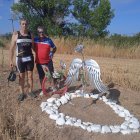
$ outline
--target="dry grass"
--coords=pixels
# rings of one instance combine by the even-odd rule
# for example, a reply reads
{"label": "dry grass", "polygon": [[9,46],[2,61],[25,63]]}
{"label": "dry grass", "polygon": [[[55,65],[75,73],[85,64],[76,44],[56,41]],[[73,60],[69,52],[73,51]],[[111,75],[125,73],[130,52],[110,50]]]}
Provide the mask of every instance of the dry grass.
{"label": "dry grass", "polygon": [[[4,78],[2,82],[1,78],[1,74],[0,77],[0,93],[2,93],[0,97],[0,140],[22,140],[26,139],[35,140],[41,139],[43,140],[42,136],[39,132],[39,125],[36,125],[37,123],[38,122],[31,119],[31,115],[35,118],[37,119],[39,116],[39,114],[35,115],[37,110],[32,107],[33,101],[29,102],[25,100],[25,103],[19,105],[16,101],[15,97],[16,96],[11,94],[11,92],[15,94],[17,89],[14,87],[14,83],[13,82],[13,87],[10,89],[14,90],[10,92],[8,88],[1,86],[4,86],[6,82]],[[119,86],[124,88],[124,90],[128,88],[139,92],[140,90],[140,61],[137,59],[129,59],[113,58],[97,57],[96,58],[94,54],[91,54],[91,56],[85,56],[86,59],[91,58],[97,61],[100,66],[102,79],[104,83],[108,84],[112,82]],[[59,49],[56,55],[55,53],[54,59],[54,63],[56,70],[58,67],[60,59],[62,59],[66,62],[67,66],[69,66],[71,61],[76,57],[81,58],[80,54],[73,53],[73,55],[67,54],[60,54],[60,53]],[[125,94],[122,94],[121,96],[123,102],[122,103],[128,107],[128,105],[138,114],[139,106],[134,106],[135,103],[139,104],[139,100],[138,95],[137,96],[132,98],[130,95],[130,97]],[[3,70],[3,71],[8,68],[7,67],[9,64],[9,54],[8,50],[0,50],[0,66]],[[34,126],[35,124],[34,130],[31,131],[29,126],[33,124]],[[43,131],[42,134],[45,135],[46,131]],[[45,128],[48,126],[47,121]],[[40,124],[40,128],[42,128],[42,124]],[[36,104],[36,101],[34,101],[34,104]],[[129,100],[130,103],[128,103],[128,98]],[[43,114],[41,114],[43,119]],[[133,96],[134,95],[135,96],[136,94],[131,95]],[[134,110],[134,107],[137,108]],[[122,98],[123,96],[126,98]],[[32,114],[31,114],[31,110],[32,110]],[[70,51],[73,52],[73,50]]]}
{"label": "dry grass", "polygon": [[[139,59],[128,59],[114,58],[96,57],[93,55],[89,56],[86,56],[86,58],[91,58],[97,61],[97,62],[100,66],[101,70],[101,74],[102,78],[105,83],[109,83],[112,82],[125,88],[129,88],[136,91],[140,91],[140,70],[140,63]],[[76,56],[79,54],[74,53],[73,55],[65,54],[61,54],[57,53],[54,58],[54,64],[56,67],[59,63],[60,59],[62,59],[67,63],[67,67],[68,65],[69,67],[71,60],[77,57],[82,57],[79,55],[80,56]],[[3,54],[1,53],[0,57],[0,65],[3,65],[3,67],[7,67],[5,66],[9,65],[9,53],[7,50],[3,50],[3,53]],[[0,53],[1,51],[2,53],[2,50],[0,50]]]}
{"label": "dry grass", "polygon": [[[100,67],[101,71],[101,76],[104,83],[108,83],[108,84],[112,82],[117,85],[120,85],[122,87],[131,89],[136,91],[140,91],[140,71],[140,61],[138,59],[132,60],[134,59],[127,59],[109,58],[105,58],[90,56],[86,56],[86,59],[91,58],[95,60],[96,60]],[[76,54],[74,55],[66,55],[58,54],[54,57],[55,67],[58,64],[60,59],[63,59],[66,63],[68,67],[73,58],[79,57],[78,58],[82,57]]]}
{"label": "dry grass", "polygon": [[140,46],[136,47],[130,47],[129,49],[129,47],[118,49],[112,46],[102,46],[96,43],[95,42],[94,40],[86,39],[73,39],[67,38],[69,39],[59,38],[55,38],[53,39],[55,43],[58,48],[57,52],[61,54],[73,54],[74,50],[74,48],[77,44],[82,43],[85,47],[84,53],[89,56],[103,57],[116,58],[124,58],[135,59],[139,59],[140,57]]}

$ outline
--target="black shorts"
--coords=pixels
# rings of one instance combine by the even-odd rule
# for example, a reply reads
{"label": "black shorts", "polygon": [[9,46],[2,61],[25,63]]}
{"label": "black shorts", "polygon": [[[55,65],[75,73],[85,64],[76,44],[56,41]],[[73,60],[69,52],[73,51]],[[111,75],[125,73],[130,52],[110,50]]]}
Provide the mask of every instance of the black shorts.
{"label": "black shorts", "polygon": [[44,78],[45,74],[42,67],[45,66],[47,66],[51,74],[55,71],[54,70],[52,59],[48,64],[36,64],[37,70],[39,75],[39,79],[42,80]]}
{"label": "black shorts", "polygon": [[17,69],[20,73],[24,73],[26,71],[33,71],[34,67],[34,57],[32,56],[28,56],[32,59],[30,60],[23,61],[23,58],[25,57],[16,57],[16,61]]}

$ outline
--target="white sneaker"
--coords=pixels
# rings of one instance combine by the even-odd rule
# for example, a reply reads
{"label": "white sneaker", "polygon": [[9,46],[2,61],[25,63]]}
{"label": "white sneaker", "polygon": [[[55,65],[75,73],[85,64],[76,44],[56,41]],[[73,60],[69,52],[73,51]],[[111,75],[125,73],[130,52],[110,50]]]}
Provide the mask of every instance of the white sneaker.
{"label": "white sneaker", "polygon": [[42,96],[43,96],[43,91],[41,91],[39,95]]}

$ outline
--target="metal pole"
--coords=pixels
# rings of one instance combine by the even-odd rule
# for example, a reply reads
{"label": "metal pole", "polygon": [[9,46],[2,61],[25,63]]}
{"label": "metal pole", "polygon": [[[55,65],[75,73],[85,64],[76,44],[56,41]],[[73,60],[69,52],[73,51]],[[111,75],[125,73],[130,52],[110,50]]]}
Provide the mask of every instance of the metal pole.
{"label": "metal pole", "polygon": [[7,20],[11,20],[12,25],[12,29],[14,33],[14,26],[13,22],[14,20],[12,18]]}

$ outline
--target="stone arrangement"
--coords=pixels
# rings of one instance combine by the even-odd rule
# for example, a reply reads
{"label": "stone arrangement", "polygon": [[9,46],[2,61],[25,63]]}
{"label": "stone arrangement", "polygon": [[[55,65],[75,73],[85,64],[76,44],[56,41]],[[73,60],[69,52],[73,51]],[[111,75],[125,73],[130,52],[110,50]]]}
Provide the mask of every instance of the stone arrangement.
{"label": "stone arrangement", "polygon": [[52,97],[48,99],[47,100],[46,102],[42,102],[40,106],[42,109],[42,111],[44,111],[48,113],[49,114],[49,118],[55,120],[57,125],[63,126],[64,125],[68,125],[72,126],[79,127],[89,132],[96,132],[104,134],[105,133],[121,133],[125,135],[125,134],[138,133],[140,129],[140,124],[139,120],[126,109],[123,107],[109,100],[104,96],[100,98],[105,104],[109,105],[118,116],[122,117],[126,120],[121,124],[115,125],[105,125],[95,124],[92,122],[82,122],[82,120],[73,117],[67,116],[64,114],[59,112],[59,110],[58,110],[60,106],[65,104],[67,103],[74,98],[79,97],[90,98],[97,99],[98,97],[98,95],[93,95],[92,93],[86,94],[83,93],[81,94],[80,90],[78,90],[74,92],[76,93],[68,93],[68,92],[60,98],[54,98]]}

